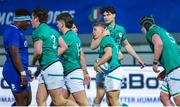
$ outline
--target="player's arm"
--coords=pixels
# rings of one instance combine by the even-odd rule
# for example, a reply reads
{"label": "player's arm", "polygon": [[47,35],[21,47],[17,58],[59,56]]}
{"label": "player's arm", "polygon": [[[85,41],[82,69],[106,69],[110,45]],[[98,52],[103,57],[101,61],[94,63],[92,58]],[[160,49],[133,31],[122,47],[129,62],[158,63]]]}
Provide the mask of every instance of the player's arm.
{"label": "player's arm", "polygon": [[142,59],[141,61],[141,59],[137,54],[133,48],[130,44],[126,38],[122,43],[124,48],[129,52],[127,53],[129,53],[141,64],[141,68],[145,67],[144,66],[144,63]]}
{"label": "player's arm", "polygon": [[33,58],[31,62],[32,65],[35,65],[36,61],[41,57],[42,51],[42,40],[38,40],[34,42],[34,51]]}
{"label": "player's arm", "polygon": [[159,70],[158,69],[158,62],[162,52],[163,46],[163,45],[162,41],[159,35],[158,34],[154,34],[152,37],[152,41],[154,45],[154,53],[153,66],[153,71],[157,73],[161,71]]}
{"label": "player's arm", "polygon": [[91,42],[90,48],[93,50],[97,49],[99,45],[99,43],[100,43],[102,38],[100,37],[98,38],[93,38]]}
{"label": "player's arm", "polygon": [[84,72],[84,74],[88,74],[87,69],[86,63],[86,59],[83,51],[81,47],[80,50],[80,62],[81,68]]}
{"label": "player's arm", "polygon": [[65,42],[60,35],[58,45],[58,56],[62,55],[68,48],[68,47]]}
{"label": "player's arm", "polygon": [[91,42],[90,48],[93,50],[97,49],[104,35],[105,36],[110,34],[110,32],[109,31],[105,29],[103,32],[103,36],[96,38],[94,37]]}
{"label": "player's arm", "polygon": [[26,85],[27,83],[26,73],[23,68],[21,61],[21,59],[19,53],[19,48],[16,46],[10,46],[9,48],[10,54],[13,64],[17,70],[21,77],[21,83],[22,85]]}
{"label": "player's arm", "polygon": [[104,50],[104,55],[100,58],[98,62],[94,64],[94,70],[97,71],[98,66],[103,64],[109,60],[112,56],[112,48],[110,47],[105,47]]}
{"label": "player's arm", "polygon": [[118,56],[118,60],[121,60],[119,61],[123,60],[124,57],[121,51],[119,51]]}
{"label": "player's arm", "polygon": [[19,74],[21,74],[22,71],[24,71],[22,64],[20,58],[21,60],[19,53],[19,48],[16,46],[10,46],[9,51],[10,51],[10,55],[13,63]]}
{"label": "player's arm", "polygon": [[83,70],[84,76],[84,82],[85,84],[89,84],[90,80],[91,80],[87,70],[86,60],[85,55],[81,47],[80,50],[80,61],[81,69]]}
{"label": "player's arm", "polygon": [[98,66],[103,64],[109,60],[112,56],[112,48],[111,47],[108,47],[104,48],[104,55],[100,58],[98,62],[97,61]]}
{"label": "player's arm", "polygon": [[154,57],[153,61],[154,61],[158,62],[162,52],[163,46],[163,45],[162,41],[159,35],[158,34],[154,34],[152,37],[152,41],[154,45]]}

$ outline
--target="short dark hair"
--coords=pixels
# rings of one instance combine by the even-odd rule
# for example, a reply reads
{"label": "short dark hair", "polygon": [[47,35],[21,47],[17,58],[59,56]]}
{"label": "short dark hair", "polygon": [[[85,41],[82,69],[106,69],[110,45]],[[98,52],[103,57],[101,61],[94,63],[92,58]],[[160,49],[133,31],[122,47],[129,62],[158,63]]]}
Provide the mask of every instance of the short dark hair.
{"label": "short dark hair", "polygon": [[15,14],[16,17],[27,16],[31,15],[30,14],[28,10],[23,8],[19,9],[16,9]]}
{"label": "short dark hair", "polygon": [[101,14],[104,14],[104,12],[115,14],[116,14],[116,13],[115,9],[111,6],[108,6],[101,9]]}
{"label": "short dark hair", "polygon": [[67,12],[59,14],[56,18],[56,21],[60,21],[61,20],[65,22],[66,27],[70,29],[71,27],[72,29],[73,23],[74,25],[73,19],[71,15],[68,13]]}
{"label": "short dark hair", "polygon": [[32,13],[35,18],[38,17],[39,18],[39,22],[42,23],[47,23],[48,19],[48,11],[45,9],[41,7],[38,7],[34,9],[33,8]]}
{"label": "short dark hair", "polygon": [[140,23],[141,26],[146,27],[144,28],[148,31],[151,26],[155,24],[154,18],[151,16],[145,16],[141,18]]}
{"label": "short dark hair", "polygon": [[94,24],[93,27],[99,26],[105,29],[106,27],[106,25],[105,24],[101,22],[98,22]]}

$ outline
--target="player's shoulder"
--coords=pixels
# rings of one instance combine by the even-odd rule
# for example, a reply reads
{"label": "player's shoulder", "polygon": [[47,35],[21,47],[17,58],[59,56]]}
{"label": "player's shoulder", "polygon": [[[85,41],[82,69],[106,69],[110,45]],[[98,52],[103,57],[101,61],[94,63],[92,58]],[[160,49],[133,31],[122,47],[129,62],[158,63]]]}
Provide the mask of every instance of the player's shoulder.
{"label": "player's shoulder", "polygon": [[125,33],[125,28],[123,26],[116,24],[116,26],[115,26],[117,30],[124,31]]}
{"label": "player's shoulder", "polygon": [[155,25],[151,27],[148,32],[150,34],[159,33],[160,30],[162,30],[162,28],[156,25]]}
{"label": "player's shoulder", "polygon": [[107,35],[102,38],[102,42],[108,42],[106,43],[110,42],[113,42],[113,38],[111,36]]}
{"label": "player's shoulder", "polygon": [[12,37],[12,34],[16,34],[18,32],[18,28],[14,25],[8,25],[5,30],[3,35],[5,35],[3,36],[11,34]]}

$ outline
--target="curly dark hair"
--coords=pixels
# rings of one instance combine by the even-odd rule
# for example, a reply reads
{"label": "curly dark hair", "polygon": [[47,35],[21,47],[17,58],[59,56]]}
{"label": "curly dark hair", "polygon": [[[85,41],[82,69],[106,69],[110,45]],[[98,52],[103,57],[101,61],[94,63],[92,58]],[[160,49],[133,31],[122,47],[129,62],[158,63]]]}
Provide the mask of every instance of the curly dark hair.
{"label": "curly dark hair", "polygon": [[103,14],[105,12],[109,13],[116,14],[116,12],[114,8],[115,7],[109,6],[105,7],[101,9],[101,14]]}

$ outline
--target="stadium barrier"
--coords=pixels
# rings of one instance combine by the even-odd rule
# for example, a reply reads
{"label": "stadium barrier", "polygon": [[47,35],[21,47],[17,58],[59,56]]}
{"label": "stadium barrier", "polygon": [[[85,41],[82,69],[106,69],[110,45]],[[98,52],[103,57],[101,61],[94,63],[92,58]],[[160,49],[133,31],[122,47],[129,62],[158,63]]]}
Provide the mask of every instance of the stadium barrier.
{"label": "stadium barrier", "polygon": [[[158,81],[156,78],[157,74],[152,71],[152,67],[150,66],[146,66],[145,68],[141,69],[137,66],[122,66],[122,69],[124,70],[121,71],[123,76],[123,82],[120,99],[119,99],[122,103],[126,103],[127,104],[131,107],[132,106],[162,106],[159,96],[160,91],[159,89],[161,85],[161,81]],[[14,101],[14,99],[8,85],[7,84],[3,78],[2,73],[2,67],[0,67],[0,106],[7,106],[11,105]],[[88,66],[88,71],[92,79],[89,85],[87,86],[85,86],[86,92],[87,95],[90,102],[91,103],[92,103],[95,96],[96,91],[95,78],[96,72],[94,71],[92,66]],[[38,84],[38,80],[34,80],[31,84],[32,90],[32,101],[31,106],[36,106],[36,100],[35,98]],[[101,104],[102,105],[106,106],[106,101],[105,96]],[[36,68],[34,67],[29,67],[29,69],[33,72],[35,72]],[[49,97],[47,103],[48,105],[51,101],[51,99]],[[162,70],[162,67],[159,68]]]}

